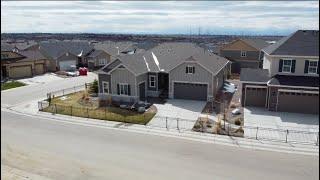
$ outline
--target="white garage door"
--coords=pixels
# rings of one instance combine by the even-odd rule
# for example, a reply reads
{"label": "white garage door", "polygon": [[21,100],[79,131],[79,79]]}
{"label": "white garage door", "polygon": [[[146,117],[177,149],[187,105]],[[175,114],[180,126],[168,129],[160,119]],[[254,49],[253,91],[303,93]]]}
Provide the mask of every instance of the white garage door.
{"label": "white garage door", "polygon": [[67,71],[73,68],[70,67],[72,66],[76,66],[76,60],[67,60],[65,61],[61,61],[59,62],[60,70],[63,71]]}

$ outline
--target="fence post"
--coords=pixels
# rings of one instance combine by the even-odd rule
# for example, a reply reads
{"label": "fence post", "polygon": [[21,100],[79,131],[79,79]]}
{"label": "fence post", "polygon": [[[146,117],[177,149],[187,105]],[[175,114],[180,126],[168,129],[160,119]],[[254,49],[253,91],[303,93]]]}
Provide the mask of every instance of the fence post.
{"label": "fence post", "polygon": [[72,106],[70,106],[70,109],[71,113],[70,113],[72,117]]}
{"label": "fence post", "polygon": [[256,132],[256,140],[258,140],[258,131],[259,127],[257,125]]}
{"label": "fence post", "polygon": [[179,127],[179,118],[177,118],[177,129],[180,130]]}
{"label": "fence post", "polygon": [[168,126],[167,117],[166,118],[166,128],[168,131]]}
{"label": "fence post", "polygon": [[230,135],[229,130],[230,132],[230,124],[228,124],[227,132],[228,136]]}
{"label": "fence post", "polygon": [[55,115],[57,112],[57,107],[55,103]]}
{"label": "fence post", "polygon": [[316,145],[319,146],[319,133],[318,131],[317,138]]}
{"label": "fence post", "polygon": [[288,137],[289,130],[287,128],[286,133],[286,143],[288,142],[287,139],[287,135]]}
{"label": "fence post", "polygon": [[62,91],[63,93],[63,97],[64,95],[64,89]]}
{"label": "fence post", "polygon": [[89,111],[87,107],[87,116],[89,119]]}
{"label": "fence post", "polygon": [[105,107],[105,119],[107,119],[107,107]]}

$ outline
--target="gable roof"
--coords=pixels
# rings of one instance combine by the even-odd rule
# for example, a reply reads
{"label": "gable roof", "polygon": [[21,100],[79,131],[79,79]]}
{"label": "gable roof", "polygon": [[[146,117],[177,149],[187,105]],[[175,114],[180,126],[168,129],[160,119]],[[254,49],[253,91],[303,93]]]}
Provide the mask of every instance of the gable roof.
{"label": "gable roof", "polygon": [[21,50],[25,50],[30,47],[37,45],[37,43],[33,41],[27,41],[29,42],[15,43],[14,42],[14,46],[18,49]]}
{"label": "gable roof", "polygon": [[264,52],[270,55],[281,55],[302,56],[319,56],[319,31],[317,30],[299,30],[290,35],[281,39],[277,42],[263,49]]}
{"label": "gable roof", "polygon": [[40,51],[36,50],[27,50],[25,51],[19,51],[18,53],[26,58],[22,59],[24,60],[37,60],[46,59],[41,53]]}
{"label": "gable roof", "polygon": [[225,66],[229,61],[226,59],[209,52],[202,48],[192,43],[163,43],[159,45],[142,53],[136,53],[131,55],[127,55],[118,57],[119,60],[128,68],[136,74],[139,74],[149,72],[167,72],[167,73],[180,64],[186,61],[191,60],[197,62],[213,73],[219,72],[221,68]]}
{"label": "gable roof", "polygon": [[93,50],[93,46],[88,43],[90,42],[80,41],[44,41],[39,43],[40,47],[40,51],[44,53],[50,57],[50,58],[55,59],[68,52],[75,55],[79,56],[85,56],[90,52]]}
{"label": "gable roof", "polygon": [[100,54],[105,52],[106,53],[104,50],[95,50],[86,57],[92,57],[93,58],[99,55],[100,55]]}
{"label": "gable roof", "polygon": [[253,82],[262,83],[267,83],[270,79],[269,74],[267,69],[261,69],[245,68],[241,68],[240,79],[240,81],[249,82],[255,83]]}
{"label": "gable roof", "polygon": [[241,40],[253,47],[257,49],[258,50],[260,50],[270,45],[269,43],[268,43],[264,40],[256,38],[242,38]]}

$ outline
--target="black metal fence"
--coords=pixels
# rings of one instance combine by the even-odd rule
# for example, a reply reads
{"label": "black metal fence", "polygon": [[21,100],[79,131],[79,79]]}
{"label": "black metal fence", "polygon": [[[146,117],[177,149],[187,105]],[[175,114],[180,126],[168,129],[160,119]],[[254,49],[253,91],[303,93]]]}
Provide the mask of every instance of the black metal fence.
{"label": "black metal fence", "polygon": [[64,96],[68,94],[74,93],[84,90],[88,89],[89,87],[92,83],[86,83],[83,85],[75,86],[70,88],[62,89],[63,90],[54,91],[47,93],[47,97],[52,97],[50,98],[55,97]]}

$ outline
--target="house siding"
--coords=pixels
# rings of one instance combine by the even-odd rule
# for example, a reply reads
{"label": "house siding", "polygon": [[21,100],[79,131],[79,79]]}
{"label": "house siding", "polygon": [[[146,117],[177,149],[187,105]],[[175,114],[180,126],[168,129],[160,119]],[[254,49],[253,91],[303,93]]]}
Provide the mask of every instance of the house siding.
{"label": "house siding", "polygon": [[108,82],[109,82],[109,88],[111,91],[111,75],[107,74],[98,74],[98,78],[99,82],[98,80],[99,88],[99,93],[103,93],[103,89],[102,84],[103,81]]}
{"label": "house siding", "polygon": [[215,97],[219,90],[223,87],[225,76],[225,72],[227,69],[225,68],[219,72],[215,77],[214,75],[213,88],[213,97]]}
{"label": "house siding", "polygon": [[[145,85],[146,87],[147,85],[148,81],[147,83],[148,75],[149,74],[145,73],[143,74],[142,74],[136,77],[136,83],[137,81],[136,88],[137,96],[141,95],[140,94],[139,85],[140,83],[145,81],[146,84]],[[146,89],[145,91],[147,92],[147,86]]]}
{"label": "house siding", "polygon": [[107,67],[103,68],[104,73],[105,72],[108,72],[120,64],[121,64],[121,61],[117,59],[117,60],[112,61]]}
{"label": "house siding", "polygon": [[118,68],[111,72],[111,85],[112,83],[111,92],[113,94],[117,94],[117,84],[120,83],[128,83],[130,86],[131,92],[131,96],[136,96],[136,78],[134,74],[125,68]]}
{"label": "house siding", "polygon": [[[173,85],[174,81],[178,82],[178,81],[182,82],[186,82],[193,83],[193,82],[200,83],[208,84],[208,96],[209,98],[213,96],[213,86],[212,81],[213,83],[213,77],[211,73],[202,67],[198,64],[196,63],[192,63],[186,62],[171,70],[169,73],[169,97],[172,98],[173,98]],[[186,72],[186,68],[188,65],[196,67],[195,68],[195,74],[187,74]]]}
{"label": "house siding", "polygon": [[[308,58],[300,57],[290,58],[283,56],[285,57],[272,57],[268,55],[265,54],[264,57],[263,65],[263,69],[269,69],[270,76],[273,76],[277,74],[282,75],[287,75],[306,76],[319,76],[319,74],[310,74],[304,73],[305,63],[306,60],[314,60],[319,61],[319,58]],[[294,73],[287,73],[279,72],[279,63],[280,59],[291,59],[296,60],[295,71]]]}
{"label": "house siding", "polygon": [[259,51],[246,51],[246,57],[241,57],[241,51],[243,50],[222,50],[221,52],[221,56],[225,57],[231,60],[236,60],[240,61],[243,60],[247,61],[249,60],[258,61],[259,59]]}

